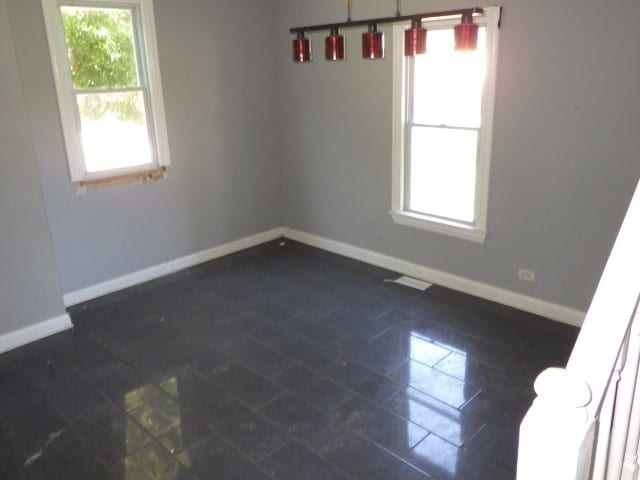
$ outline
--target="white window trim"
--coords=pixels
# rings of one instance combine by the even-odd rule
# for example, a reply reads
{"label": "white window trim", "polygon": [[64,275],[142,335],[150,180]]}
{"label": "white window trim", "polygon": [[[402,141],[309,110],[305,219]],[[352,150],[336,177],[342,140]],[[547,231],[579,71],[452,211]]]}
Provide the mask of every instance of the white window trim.
{"label": "white window trim", "polygon": [[[153,0],[42,0],[43,10],[63,132],[67,152],[71,181],[75,183],[107,180],[132,174],[147,172],[156,169],[167,169],[171,165],[158,55],[153,5]],[[147,96],[146,106],[148,110],[149,131],[154,161],[150,164],[114,169],[98,172],[87,172],[80,137],[80,124],[69,65],[60,7],[65,5],[69,6],[104,7],[119,7],[135,9],[139,25],[138,37],[140,58],[142,86]]]}
{"label": "white window trim", "polygon": [[[473,20],[477,23],[492,28],[486,28],[487,44],[487,69],[482,101],[482,114],[483,124],[479,130],[476,181],[475,220],[472,225],[414,212],[405,208],[405,183],[406,95],[407,85],[406,66],[404,52],[404,31],[410,24],[398,24],[394,26],[393,102],[392,206],[390,213],[396,223],[472,241],[483,244],[487,234],[487,216],[490,170],[490,160],[492,147],[496,76],[498,50],[499,24],[501,6],[484,7],[484,15]],[[424,25],[427,29],[447,26],[451,26],[451,20],[425,20]]]}

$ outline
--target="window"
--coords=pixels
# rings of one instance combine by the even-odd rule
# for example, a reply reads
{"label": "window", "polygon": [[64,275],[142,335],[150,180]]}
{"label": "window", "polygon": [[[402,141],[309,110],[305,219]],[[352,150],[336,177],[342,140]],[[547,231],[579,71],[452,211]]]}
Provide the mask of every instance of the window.
{"label": "window", "polygon": [[453,26],[460,22],[459,18],[424,21],[427,32],[427,54],[406,58],[402,51],[405,25],[396,26],[394,32],[394,109],[392,215],[397,223],[425,229],[483,243],[486,233],[486,224],[498,31],[500,7],[487,7],[483,16],[473,19],[480,25],[477,51],[470,52],[455,52]]}
{"label": "window", "polygon": [[169,154],[156,44],[152,0],[115,1],[111,0],[42,0],[53,66],[59,106],[71,178],[81,191],[116,182],[134,182],[162,178],[169,167]]}

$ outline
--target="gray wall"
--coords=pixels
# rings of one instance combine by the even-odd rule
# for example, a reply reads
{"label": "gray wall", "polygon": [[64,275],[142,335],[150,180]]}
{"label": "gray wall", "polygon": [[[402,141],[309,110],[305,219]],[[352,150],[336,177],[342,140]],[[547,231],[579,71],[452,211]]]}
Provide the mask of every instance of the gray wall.
{"label": "gray wall", "polygon": [[0,112],[0,163],[2,169],[0,179],[0,335],[29,325],[56,317],[64,313],[54,254],[40,184],[18,72],[5,0],[0,0]]}
{"label": "gray wall", "polygon": [[[640,3],[636,0],[538,0],[503,0],[504,11],[499,60],[487,239],[483,245],[394,224],[388,213],[391,203],[391,156],[392,66],[390,29],[386,29],[387,59],[370,63],[359,58],[360,31],[350,30],[347,34],[348,62],[335,64],[323,61],[323,34],[313,35],[315,63],[297,66],[290,61],[291,26],[344,20],[343,1],[278,0],[276,21],[278,41],[285,225],[388,254],[416,263],[575,308],[587,308],[640,173],[639,134],[640,116],[640,54]],[[396,3],[389,0],[354,1],[353,19],[393,14]],[[402,1],[404,13],[452,8],[451,1]],[[518,266],[536,269],[536,284],[518,282],[516,275]],[[476,6],[471,1],[461,0],[455,6]]]}
{"label": "gray wall", "polygon": [[154,0],[160,62],[173,167],[167,179],[156,183],[125,187],[76,196],[70,184],[40,0],[8,0],[17,54],[60,274],[63,291],[66,293],[280,225],[280,164],[277,139],[275,61],[262,47],[272,45],[274,40],[272,3],[261,0],[226,1],[222,0]]}
{"label": "gray wall", "polygon": [[[342,0],[240,0],[155,0],[161,67],[173,168],[167,180],[76,196],[70,186],[40,0],[2,0],[2,153],[6,172],[2,177],[1,303],[13,302],[8,314],[16,319],[7,330],[60,312],[60,296],[34,161],[35,150],[63,292],[69,292],[282,224],[579,309],[586,309],[640,172],[638,129],[640,62],[636,47],[640,44],[640,4],[635,0],[503,1],[505,12],[499,62],[488,237],[483,245],[393,224],[389,216],[391,159],[391,59],[369,63],[358,58],[359,31],[348,33],[348,62],[337,64],[322,62],[322,34],[314,35],[317,61],[309,66],[291,64],[289,26],[345,18]],[[354,2],[354,18],[392,14],[394,1],[373,0]],[[404,12],[450,8],[450,1],[403,1]],[[528,285],[515,280],[518,266],[536,269],[537,283]],[[18,81],[4,6],[7,1],[20,77]]]}

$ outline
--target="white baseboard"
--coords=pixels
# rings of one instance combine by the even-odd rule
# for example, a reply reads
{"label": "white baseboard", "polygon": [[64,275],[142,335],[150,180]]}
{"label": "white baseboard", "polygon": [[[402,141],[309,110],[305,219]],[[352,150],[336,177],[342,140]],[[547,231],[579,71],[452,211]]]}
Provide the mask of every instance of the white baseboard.
{"label": "white baseboard", "polygon": [[0,336],[0,354],[14,349],[62,331],[72,328],[72,324],[69,315],[65,313],[63,315],[50,319],[1,335]]}
{"label": "white baseboard", "polygon": [[146,282],[220,257],[246,249],[278,238],[282,236],[283,229],[279,227],[246,237],[193,254],[128,274],[94,285],[68,293],[63,295],[65,307],[71,306]]}
{"label": "white baseboard", "polygon": [[397,272],[412,277],[542,316],[574,326],[581,326],[585,316],[585,312],[487,284],[416,264],[380,253],[286,227],[280,227],[236,240],[219,246],[138,271],[63,295],[65,306],[71,306],[148,281],[233,253],[276,239],[282,236],[318,248]]}
{"label": "white baseboard", "polygon": [[439,285],[525,311],[574,326],[580,327],[584,320],[586,313],[581,311],[501,288],[416,264],[376,252],[326,238],[284,227],[282,234],[287,238],[318,248],[387,269],[431,283]]}

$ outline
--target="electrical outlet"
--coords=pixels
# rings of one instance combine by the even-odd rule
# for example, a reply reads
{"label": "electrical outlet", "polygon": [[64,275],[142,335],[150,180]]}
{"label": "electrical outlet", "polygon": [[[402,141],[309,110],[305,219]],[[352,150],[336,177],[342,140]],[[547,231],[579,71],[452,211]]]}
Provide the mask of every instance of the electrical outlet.
{"label": "electrical outlet", "polygon": [[536,271],[528,269],[520,268],[518,270],[518,279],[524,281],[531,282],[535,282],[535,272]]}

